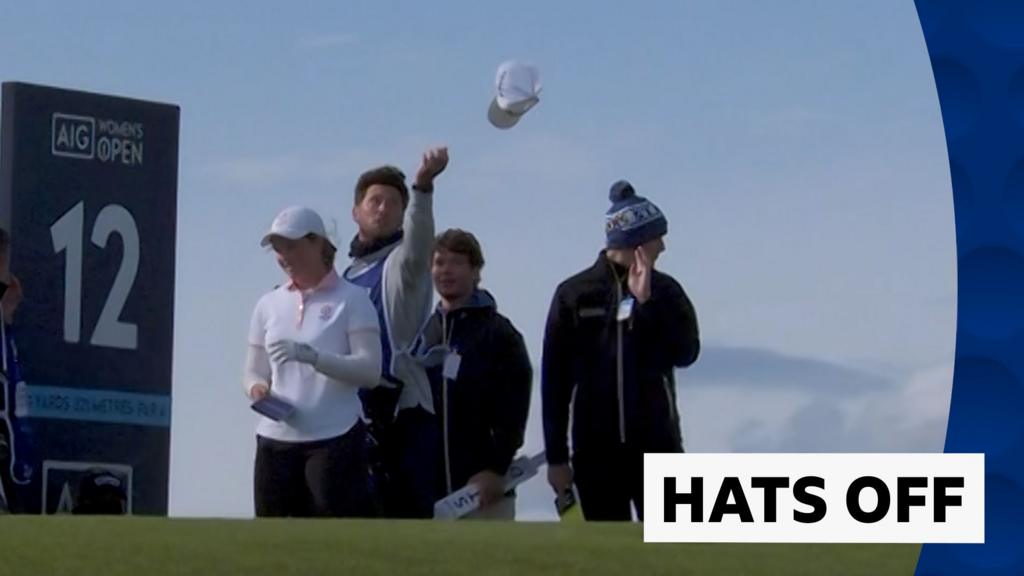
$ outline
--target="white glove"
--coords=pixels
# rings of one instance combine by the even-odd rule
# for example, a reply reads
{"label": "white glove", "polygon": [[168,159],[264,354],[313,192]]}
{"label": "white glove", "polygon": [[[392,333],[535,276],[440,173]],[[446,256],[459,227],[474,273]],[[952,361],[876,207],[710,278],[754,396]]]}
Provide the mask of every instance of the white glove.
{"label": "white glove", "polygon": [[290,340],[280,340],[268,345],[267,350],[271,361],[275,363],[283,363],[289,361],[295,361],[306,364],[315,365],[318,361],[319,354],[314,348],[307,344],[297,342]]}

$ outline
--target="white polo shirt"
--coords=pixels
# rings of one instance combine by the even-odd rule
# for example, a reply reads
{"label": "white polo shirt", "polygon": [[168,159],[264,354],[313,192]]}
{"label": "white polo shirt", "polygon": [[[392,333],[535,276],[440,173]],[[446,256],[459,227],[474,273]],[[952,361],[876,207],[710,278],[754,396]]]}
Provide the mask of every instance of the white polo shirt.
{"label": "white polo shirt", "polygon": [[[301,291],[289,282],[264,295],[257,304],[252,317],[249,339],[250,344],[264,347],[283,338],[309,344],[319,351],[345,355],[350,354],[349,333],[364,330],[379,332],[379,323],[376,311],[366,290],[340,278],[333,268],[317,288]],[[296,410],[287,421],[275,421],[262,416],[257,426],[257,435],[281,441],[304,442],[333,438],[344,434],[364,416],[357,386],[331,378],[316,371],[312,365],[294,361],[279,363],[271,361],[271,389],[273,393],[295,406]]]}

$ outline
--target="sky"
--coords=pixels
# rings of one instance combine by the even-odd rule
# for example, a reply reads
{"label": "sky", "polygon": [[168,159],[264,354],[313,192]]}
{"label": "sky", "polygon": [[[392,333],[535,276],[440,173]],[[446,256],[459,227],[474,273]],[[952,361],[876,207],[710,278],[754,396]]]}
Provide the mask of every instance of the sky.
{"label": "sky", "polygon": [[[680,281],[696,306],[704,350],[696,365],[677,374],[686,448],[692,452],[942,451],[952,375],[956,309],[955,235],[949,170],[934,80],[913,2],[884,0],[832,2],[731,0],[722,2],[666,1],[609,5],[585,2],[304,2],[300,3],[0,2],[0,78],[172,103],[181,106],[170,502],[171,516],[251,517],[255,416],[248,407],[240,382],[249,318],[259,296],[282,280],[282,272],[258,242],[278,210],[297,203],[319,210],[342,248],[356,232],[350,214],[354,181],[364,169],[390,162],[413,174],[426,147],[447,144],[452,162],[435,184],[436,228],[461,227],[476,233],[486,254],[483,283],[525,337],[535,367],[539,367],[544,320],[553,290],[561,280],[591,264],[602,246],[608,187],[624,178],[668,216],[667,250],[657,266]],[[513,57],[537,65],[543,86],[540,103],[513,129],[500,132],[485,121],[497,65]],[[518,518],[538,520],[556,518],[543,473],[519,490]],[[542,450],[538,380],[523,452]]]}

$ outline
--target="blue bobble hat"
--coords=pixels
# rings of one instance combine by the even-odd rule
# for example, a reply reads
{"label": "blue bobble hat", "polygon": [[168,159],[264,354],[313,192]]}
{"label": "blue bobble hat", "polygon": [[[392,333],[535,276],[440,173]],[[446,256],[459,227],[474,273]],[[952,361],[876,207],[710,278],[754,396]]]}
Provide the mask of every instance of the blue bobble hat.
{"label": "blue bobble hat", "polygon": [[634,248],[652,240],[667,234],[667,219],[657,206],[642,196],[638,196],[630,183],[624,180],[620,180],[612,185],[609,196],[613,206],[606,212],[606,229],[607,249],[623,249]]}

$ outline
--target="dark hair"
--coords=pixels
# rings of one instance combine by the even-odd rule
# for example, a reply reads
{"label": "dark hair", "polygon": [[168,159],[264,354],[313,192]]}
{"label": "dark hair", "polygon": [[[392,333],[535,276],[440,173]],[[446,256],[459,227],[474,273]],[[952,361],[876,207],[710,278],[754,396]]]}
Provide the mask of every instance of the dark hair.
{"label": "dark hair", "polygon": [[303,237],[308,241],[313,242],[318,238],[323,240],[321,256],[324,263],[328,268],[333,268],[335,263],[337,249],[330,240],[315,233],[310,233]]}
{"label": "dark hair", "polygon": [[436,237],[435,242],[434,251],[443,250],[467,256],[471,267],[478,270],[483,268],[485,263],[481,247],[478,241],[472,233],[459,229],[448,229]]}
{"label": "dark hair", "polygon": [[403,208],[408,206],[409,200],[409,192],[405,182],[405,175],[401,170],[394,166],[386,165],[371,169],[361,174],[356,183],[354,201],[355,205],[359,205],[365,196],[368,189],[374,185],[380,185],[392,187],[398,190],[402,198]]}
{"label": "dark hair", "polygon": [[4,251],[9,247],[10,241],[10,236],[4,228],[0,227],[0,252]]}

